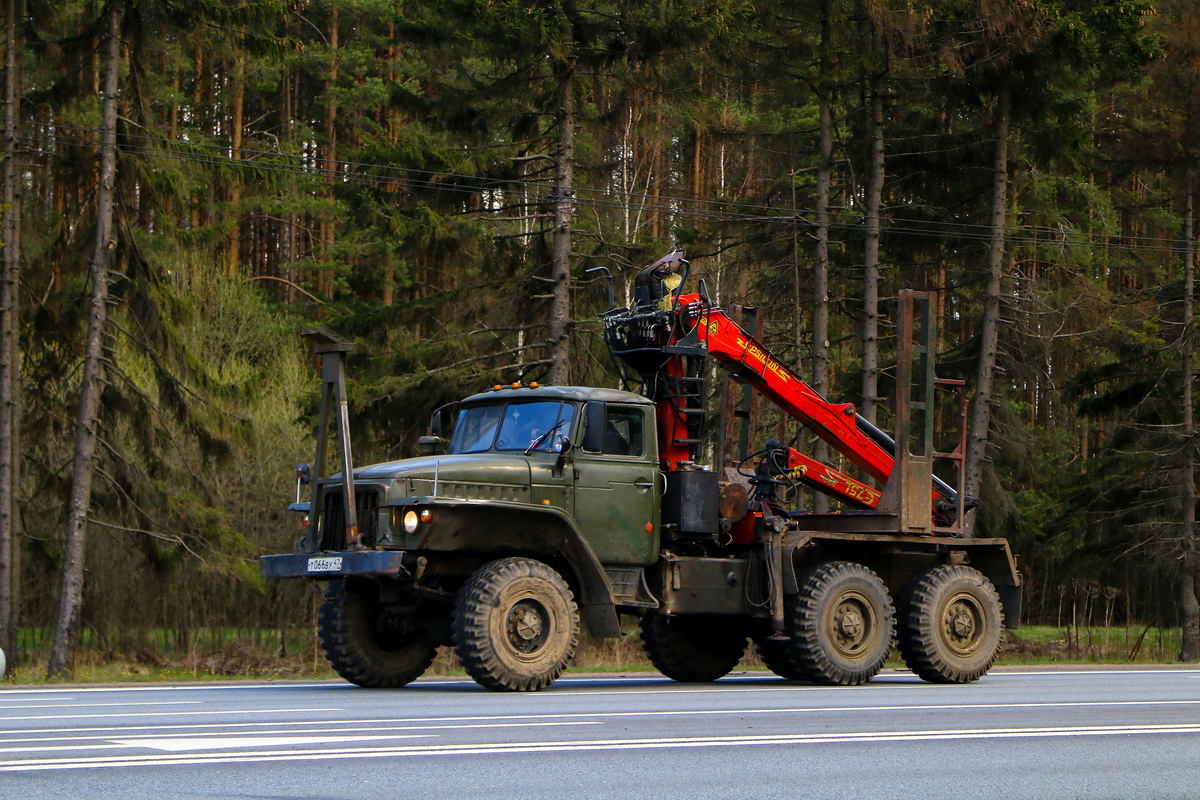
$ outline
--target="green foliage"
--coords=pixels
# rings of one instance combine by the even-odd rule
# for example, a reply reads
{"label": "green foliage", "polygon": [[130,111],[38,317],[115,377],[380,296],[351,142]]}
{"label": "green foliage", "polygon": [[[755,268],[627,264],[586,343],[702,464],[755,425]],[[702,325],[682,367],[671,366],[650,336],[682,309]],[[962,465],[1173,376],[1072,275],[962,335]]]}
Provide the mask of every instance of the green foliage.
{"label": "green foliage", "polygon": [[[764,307],[767,343],[783,358],[809,372],[819,90],[831,99],[835,146],[831,191],[831,395],[857,400],[871,80],[885,88],[884,298],[905,287],[937,291],[943,375],[974,375],[994,173],[994,101],[1002,87],[1015,92],[1000,368],[981,530],[1011,537],[1024,557],[1031,614],[1051,614],[1059,587],[1084,578],[1120,587],[1135,616],[1155,607],[1149,582],[1171,580],[1179,474],[1182,196],[1199,165],[1195,8],[1141,0],[831,4],[825,33],[819,3],[663,0],[643,3],[332,0],[305,3],[126,0],[113,321],[95,521],[102,531],[91,566],[93,626],[133,624],[146,596],[188,598],[144,612],[168,629],[239,614],[265,625],[298,624],[309,611],[302,587],[261,586],[253,569],[254,552],[287,550],[300,525],[279,512],[292,497],[291,464],[309,460],[318,382],[297,330],[324,323],[361,344],[350,362],[354,447],[360,460],[409,455],[433,408],[495,383],[544,377],[558,88],[573,75],[576,137],[571,346],[575,379],[610,386],[616,379],[596,332],[606,293],[582,271],[600,265],[613,270],[617,303],[627,302],[634,272],[672,247],[683,245],[716,301]],[[47,621],[32,598],[53,591],[86,302],[99,115],[96,4],[31,5],[23,114],[23,395],[26,619]],[[894,345],[889,310],[882,329],[883,363]]]}

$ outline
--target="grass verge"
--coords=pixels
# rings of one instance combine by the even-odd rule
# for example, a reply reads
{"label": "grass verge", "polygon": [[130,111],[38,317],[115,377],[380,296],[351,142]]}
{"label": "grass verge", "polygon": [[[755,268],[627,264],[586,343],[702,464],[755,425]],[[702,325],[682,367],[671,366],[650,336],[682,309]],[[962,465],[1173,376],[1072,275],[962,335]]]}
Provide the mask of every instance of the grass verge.
{"label": "grass verge", "polygon": [[[313,631],[240,632],[230,629],[194,631],[184,640],[152,635],[126,641],[93,637],[77,660],[73,683],[171,682],[260,679],[309,680],[338,678],[321,657]],[[1155,627],[1063,628],[1052,626],[1028,626],[1006,633],[1006,644],[997,663],[1003,665],[1087,664],[1178,664],[1180,629]],[[619,640],[583,638],[570,672],[587,673],[654,671],[643,655],[635,630]],[[15,660],[6,682],[11,685],[54,684],[45,678],[46,649],[30,646]],[[450,648],[442,648],[427,675],[465,676]],[[765,670],[750,646],[738,669]],[[887,666],[903,668],[903,663],[894,652]],[[41,641],[41,636],[23,636],[26,645]]]}

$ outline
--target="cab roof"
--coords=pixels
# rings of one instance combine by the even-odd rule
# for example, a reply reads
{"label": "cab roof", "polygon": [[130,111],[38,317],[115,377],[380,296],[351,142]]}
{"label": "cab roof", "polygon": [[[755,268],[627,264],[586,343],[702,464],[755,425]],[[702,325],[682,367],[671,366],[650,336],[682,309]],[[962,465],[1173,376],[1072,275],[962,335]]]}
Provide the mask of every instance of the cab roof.
{"label": "cab roof", "polygon": [[642,405],[655,405],[650,399],[636,393],[606,388],[571,386],[523,386],[516,388],[505,386],[501,388],[477,393],[462,400],[461,404],[472,404],[490,401],[558,400],[583,401],[593,400]]}

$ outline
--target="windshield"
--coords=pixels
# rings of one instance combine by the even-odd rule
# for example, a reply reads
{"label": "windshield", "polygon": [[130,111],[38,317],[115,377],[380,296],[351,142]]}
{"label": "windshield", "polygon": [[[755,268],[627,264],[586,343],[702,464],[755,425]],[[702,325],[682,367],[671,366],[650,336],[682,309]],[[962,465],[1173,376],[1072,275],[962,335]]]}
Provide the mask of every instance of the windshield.
{"label": "windshield", "polygon": [[535,452],[559,452],[563,445],[564,437],[569,434],[575,411],[574,404],[558,401],[531,402],[475,406],[460,410],[454,428],[448,450],[450,454],[482,452],[493,449],[501,451],[525,451],[536,443]]}

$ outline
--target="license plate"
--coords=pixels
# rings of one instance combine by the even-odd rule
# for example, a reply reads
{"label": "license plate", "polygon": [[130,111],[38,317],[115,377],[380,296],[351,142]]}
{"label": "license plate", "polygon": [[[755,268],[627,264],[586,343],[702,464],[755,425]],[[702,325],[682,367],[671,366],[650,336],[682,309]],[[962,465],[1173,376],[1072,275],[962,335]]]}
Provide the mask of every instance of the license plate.
{"label": "license plate", "polygon": [[342,567],[342,557],[313,557],[308,560],[307,567],[307,572],[319,572],[340,571]]}

